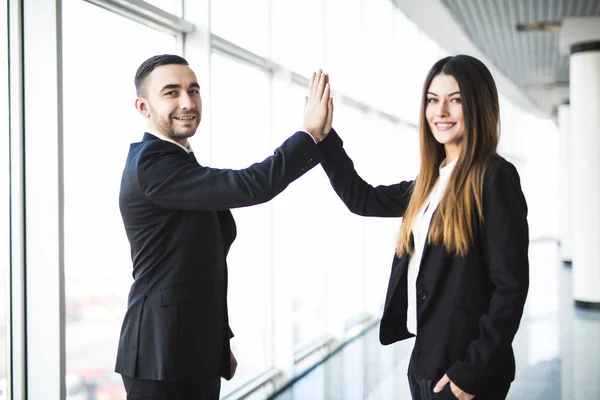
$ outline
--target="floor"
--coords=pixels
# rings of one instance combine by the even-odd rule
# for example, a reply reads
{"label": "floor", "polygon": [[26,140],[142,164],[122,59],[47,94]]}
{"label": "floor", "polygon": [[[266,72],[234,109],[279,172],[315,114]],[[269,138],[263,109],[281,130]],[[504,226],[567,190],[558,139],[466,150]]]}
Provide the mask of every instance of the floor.
{"label": "floor", "polygon": [[[513,343],[517,360],[517,376],[508,395],[508,400],[600,400],[600,312],[574,308],[571,296],[571,269],[560,262],[559,249],[554,241],[531,242],[530,251],[530,289],[521,325]],[[377,326],[350,344],[323,364],[312,371],[286,391],[273,398],[275,400],[376,400],[410,399],[406,376],[407,365],[414,339],[383,347],[379,344]]]}

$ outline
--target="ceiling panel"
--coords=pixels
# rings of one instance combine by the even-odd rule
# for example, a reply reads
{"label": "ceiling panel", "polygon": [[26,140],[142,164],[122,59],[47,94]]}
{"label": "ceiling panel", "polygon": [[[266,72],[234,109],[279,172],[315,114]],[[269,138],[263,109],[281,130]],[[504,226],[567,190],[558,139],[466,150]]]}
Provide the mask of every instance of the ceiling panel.
{"label": "ceiling panel", "polygon": [[456,21],[475,44],[502,72],[520,86],[544,114],[551,115],[555,112],[556,103],[561,101],[551,94],[557,88],[567,87],[569,78],[569,57],[559,54],[559,32],[533,31],[519,32],[516,28],[518,23],[525,23],[562,21],[564,17],[600,17],[600,0],[441,0]]}

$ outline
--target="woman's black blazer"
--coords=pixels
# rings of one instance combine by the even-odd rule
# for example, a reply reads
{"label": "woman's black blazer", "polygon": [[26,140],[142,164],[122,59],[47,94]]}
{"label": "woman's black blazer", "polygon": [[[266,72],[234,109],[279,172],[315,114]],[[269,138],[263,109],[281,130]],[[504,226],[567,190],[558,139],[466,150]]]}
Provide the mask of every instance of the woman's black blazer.
{"label": "woman's black blazer", "polygon": [[[520,185],[519,175],[513,165],[500,156],[495,156],[489,165],[485,176],[483,194],[484,224],[478,227],[472,244],[465,257],[450,253],[443,246],[426,244],[417,280],[417,334],[412,364],[421,377],[436,381],[446,374],[462,390],[475,395],[490,391],[507,389],[514,379],[515,361],[511,343],[520,323],[529,284],[527,206]],[[403,217],[412,193],[413,182],[403,182],[394,185],[373,187],[359,177],[351,160],[343,149],[343,142],[333,129],[319,146],[324,156],[323,166],[335,191],[352,213],[364,216],[389,217]],[[380,342],[385,345],[414,336],[407,331],[407,271],[409,256],[400,258],[394,257],[380,329]]]}

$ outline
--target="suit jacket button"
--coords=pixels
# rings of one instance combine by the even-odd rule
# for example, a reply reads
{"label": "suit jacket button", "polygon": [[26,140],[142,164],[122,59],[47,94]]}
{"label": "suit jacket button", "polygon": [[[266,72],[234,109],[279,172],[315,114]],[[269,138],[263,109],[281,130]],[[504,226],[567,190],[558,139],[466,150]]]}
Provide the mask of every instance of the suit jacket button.
{"label": "suit jacket button", "polygon": [[428,297],[428,293],[425,291],[419,291],[417,294],[418,298],[422,300],[426,300]]}

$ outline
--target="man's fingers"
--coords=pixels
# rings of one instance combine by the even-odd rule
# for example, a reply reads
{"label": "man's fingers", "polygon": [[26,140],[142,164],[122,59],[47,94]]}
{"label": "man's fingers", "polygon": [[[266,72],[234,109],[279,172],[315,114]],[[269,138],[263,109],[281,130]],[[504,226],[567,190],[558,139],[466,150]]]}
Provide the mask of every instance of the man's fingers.
{"label": "man's fingers", "polygon": [[322,80],[322,78],[323,74],[321,69],[319,69],[315,74],[315,81],[314,79],[313,87],[312,96],[315,97],[319,98],[320,96],[321,91],[320,87]]}
{"label": "man's fingers", "polygon": [[323,94],[325,87],[325,73],[324,75],[320,69],[319,71],[318,82],[317,87],[315,93],[316,98],[320,100],[323,95]]}
{"label": "man's fingers", "polygon": [[328,104],[330,96],[330,86],[328,82],[325,86],[325,87],[321,100],[322,104],[328,106]]}
{"label": "man's fingers", "polygon": [[314,89],[316,73],[314,72],[313,72],[310,79],[309,86],[309,95],[313,93]]}
{"label": "man's fingers", "polygon": [[444,375],[438,382],[434,388],[434,393],[438,393],[442,391],[444,388],[450,381],[449,377],[446,375]]}
{"label": "man's fingers", "polygon": [[234,376],[237,369],[238,364],[236,359],[232,351],[230,351],[230,369],[231,377],[233,377]]}
{"label": "man's fingers", "polygon": [[329,99],[327,106],[328,109],[326,122],[325,126],[326,128],[326,132],[324,133],[328,134],[331,129],[332,125],[333,111],[334,107],[333,106],[333,100],[334,99],[330,98]]}

